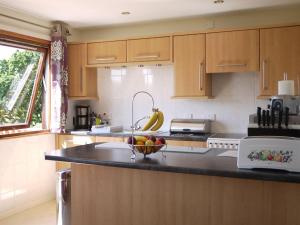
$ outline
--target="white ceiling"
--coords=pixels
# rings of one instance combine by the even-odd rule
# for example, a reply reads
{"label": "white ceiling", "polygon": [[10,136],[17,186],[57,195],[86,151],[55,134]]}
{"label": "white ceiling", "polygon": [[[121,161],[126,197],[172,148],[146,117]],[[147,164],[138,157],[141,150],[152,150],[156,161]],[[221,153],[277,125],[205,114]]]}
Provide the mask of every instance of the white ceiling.
{"label": "white ceiling", "polygon": [[[51,21],[63,21],[75,28],[79,28],[97,26],[107,26],[117,24],[139,22],[155,20],[195,16],[217,13],[234,11],[258,8],[278,6],[291,4],[300,3],[300,0],[225,0],[224,4],[214,4],[212,0],[0,0],[0,5],[12,9]],[[132,13],[126,16],[119,14],[123,11],[129,11]]]}

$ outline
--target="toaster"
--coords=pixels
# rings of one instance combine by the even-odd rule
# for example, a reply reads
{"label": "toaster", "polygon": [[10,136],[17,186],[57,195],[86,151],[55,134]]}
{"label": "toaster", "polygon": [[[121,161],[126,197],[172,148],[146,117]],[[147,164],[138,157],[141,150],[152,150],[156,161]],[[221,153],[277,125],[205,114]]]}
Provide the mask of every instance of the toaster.
{"label": "toaster", "polygon": [[253,169],[251,168],[274,169],[284,170],[292,172],[300,172],[300,139],[298,138],[284,137],[260,136],[258,137],[247,137],[241,140],[238,150],[238,155],[237,164],[238,168]]}

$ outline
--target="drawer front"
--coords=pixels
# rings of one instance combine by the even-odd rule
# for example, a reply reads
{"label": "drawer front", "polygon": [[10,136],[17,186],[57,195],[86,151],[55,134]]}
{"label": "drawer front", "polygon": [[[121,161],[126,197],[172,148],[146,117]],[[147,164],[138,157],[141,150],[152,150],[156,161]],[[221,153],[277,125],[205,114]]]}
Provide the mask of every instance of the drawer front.
{"label": "drawer front", "polygon": [[89,43],[87,46],[87,53],[88,61],[87,59],[89,65],[98,64],[102,64],[121,63],[125,63],[126,61],[126,41],[112,41],[110,42]]}
{"label": "drawer front", "polygon": [[96,138],[96,142],[123,142],[124,140],[124,138],[122,137],[111,137],[97,136]]}
{"label": "drawer front", "polygon": [[142,39],[128,40],[127,45],[127,61],[130,62],[137,62],[158,61],[167,61],[171,60],[171,56],[170,37],[159,37],[157,38],[148,38]]}
{"label": "drawer front", "polygon": [[195,147],[206,148],[207,146],[207,142],[203,141],[204,142],[200,141],[187,141],[171,140],[166,140],[167,144],[171,146],[176,146],[191,147]]}
{"label": "drawer front", "polygon": [[233,31],[227,32],[213,33],[207,34],[206,39],[206,56],[207,68],[206,66],[207,73],[235,72],[254,72],[259,71],[259,30],[246,30],[244,31]]}

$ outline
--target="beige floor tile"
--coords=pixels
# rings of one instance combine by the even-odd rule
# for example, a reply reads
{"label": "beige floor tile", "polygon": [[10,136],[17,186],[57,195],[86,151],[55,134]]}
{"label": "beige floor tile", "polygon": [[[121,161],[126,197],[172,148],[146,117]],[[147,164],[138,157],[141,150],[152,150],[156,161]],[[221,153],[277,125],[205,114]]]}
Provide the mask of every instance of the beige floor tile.
{"label": "beige floor tile", "polygon": [[0,225],[56,225],[56,205],[55,201],[51,201],[51,202],[46,203],[36,207],[26,210],[25,211],[15,215],[6,218],[2,220],[0,220]]}

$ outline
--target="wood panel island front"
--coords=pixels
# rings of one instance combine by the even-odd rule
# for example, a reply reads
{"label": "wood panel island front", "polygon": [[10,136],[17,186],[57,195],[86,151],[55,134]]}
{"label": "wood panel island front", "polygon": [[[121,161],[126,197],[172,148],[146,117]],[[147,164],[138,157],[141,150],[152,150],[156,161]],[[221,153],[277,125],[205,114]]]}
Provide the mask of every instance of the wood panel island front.
{"label": "wood panel island front", "polygon": [[130,159],[131,151],[124,149],[96,149],[94,144],[88,144],[45,154],[46,160],[72,162],[72,184],[71,199],[72,225],[222,225],[300,225],[300,174],[268,170],[248,170],[238,169],[236,165],[236,158],[216,156],[226,150],[212,149],[206,154],[176,153],[165,153],[165,159],[160,153],[152,154],[148,159],[140,155],[134,160]]}

